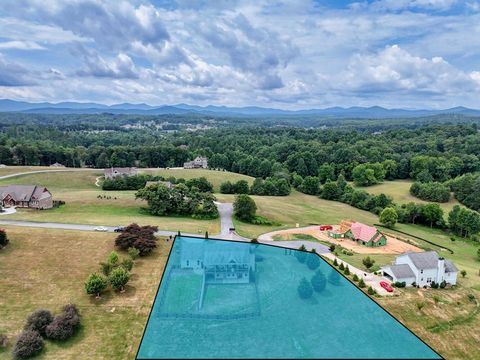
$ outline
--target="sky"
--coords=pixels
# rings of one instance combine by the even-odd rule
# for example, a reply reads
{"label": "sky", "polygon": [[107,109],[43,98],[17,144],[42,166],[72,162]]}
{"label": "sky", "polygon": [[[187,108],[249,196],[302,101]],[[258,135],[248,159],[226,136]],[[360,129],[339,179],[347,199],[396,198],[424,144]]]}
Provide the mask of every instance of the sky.
{"label": "sky", "polygon": [[382,106],[390,108],[435,109],[462,106],[480,108],[480,1],[434,0],[384,0],[362,1],[327,0],[264,1],[206,0],[137,0],[128,1],[54,0],[2,0],[0,11],[0,98],[37,102],[42,101],[58,102],[63,101],[95,102],[110,104],[127,102],[157,105],[183,103],[200,105],[257,106],[291,109],[322,108],[336,106]]}

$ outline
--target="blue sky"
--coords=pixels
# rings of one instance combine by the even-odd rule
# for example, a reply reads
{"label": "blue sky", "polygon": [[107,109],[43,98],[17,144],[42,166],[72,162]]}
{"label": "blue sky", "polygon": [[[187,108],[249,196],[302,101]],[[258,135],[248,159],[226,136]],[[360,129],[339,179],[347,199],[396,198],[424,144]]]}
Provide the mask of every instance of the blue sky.
{"label": "blue sky", "polygon": [[327,0],[265,1],[204,0],[98,1],[76,0],[3,0],[0,15],[0,98],[33,101],[93,101],[109,104],[122,102],[145,103],[154,105],[182,103],[239,106],[253,105],[291,109],[337,106],[379,106],[409,108],[446,108],[456,106],[480,107],[480,1],[434,0],[386,0],[364,1]]}

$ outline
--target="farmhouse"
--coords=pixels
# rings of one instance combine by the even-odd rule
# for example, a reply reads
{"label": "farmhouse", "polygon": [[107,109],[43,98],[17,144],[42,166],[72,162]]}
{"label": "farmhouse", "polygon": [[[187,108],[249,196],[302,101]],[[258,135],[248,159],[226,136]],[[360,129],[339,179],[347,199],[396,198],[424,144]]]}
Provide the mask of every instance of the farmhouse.
{"label": "farmhouse", "polygon": [[185,162],[184,164],[184,168],[187,169],[193,169],[200,168],[207,169],[208,167],[208,160],[206,157],[198,156],[193,161]]}
{"label": "farmhouse", "polygon": [[6,186],[0,187],[0,193],[1,205],[4,207],[17,207],[37,209],[48,209],[53,207],[53,200],[52,195],[47,188],[35,185],[10,185]]}
{"label": "farmhouse", "polygon": [[393,264],[388,266],[382,267],[382,271],[384,276],[395,282],[405,282],[408,287],[414,283],[420,287],[431,286],[432,282],[440,285],[444,280],[446,284],[455,285],[458,271],[455,265],[451,262],[439,256],[437,252],[432,251],[427,252],[413,253],[406,253],[398,256]]}
{"label": "farmhouse", "polygon": [[362,245],[370,247],[377,247],[386,245],[387,239],[384,234],[379,231],[376,227],[370,226],[357,222],[348,222],[344,221],[340,226],[340,230],[332,230],[328,233],[330,237],[338,239],[341,238],[348,238]]}
{"label": "farmhouse", "polygon": [[112,167],[104,170],[104,175],[105,179],[111,179],[115,178],[119,176],[133,176],[137,175],[138,172],[136,168],[132,167],[124,168],[116,168]]}
{"label": "farmhouse", "polygon": [[223,284],[242,283],[250,283],[250,273],[255,270],[255,255],[252,247],[241,244],[217,241],[199,241],[196,239],[193,241],[183,240],[180,257],[180,268],[185,269],[191,269],[204,273],[206,283],[219,283]]}

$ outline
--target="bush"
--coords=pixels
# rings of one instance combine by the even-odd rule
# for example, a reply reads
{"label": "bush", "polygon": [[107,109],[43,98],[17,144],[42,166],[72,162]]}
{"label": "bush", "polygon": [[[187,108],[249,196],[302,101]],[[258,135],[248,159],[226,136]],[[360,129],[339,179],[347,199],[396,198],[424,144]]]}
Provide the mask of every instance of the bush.
{"label": "bush", "polygon": [[376,292],[370,285],[367,290],[367,293],[372,296],[375,295]]}
{"label": "bush", "polygon": [[8,343],[8,339],[6,335],[2,334],[0,334],[0,349],[5,348],[7,347]]}
{"label": "bush", "polygon": [[134,262],[132,258],[131,257],[127,257],[129,258],[125,258],[121,263],[120,266],[126,270],[127,271],[131,271],[132,267],[133,269]]}
{"label": "bush", "polygon": [[333,262],[334,267],[335,266],[338,266],[338,263],[336,257]]}
{"label": "bush", "polygon": [[80,318],[79,313],[75,305],[70,304],[63,307],[63,312],[55,317],[51,324],[47,327],[46,332],[47,338],[54,340],[65,340],[73,336],[79,327],[80,325]]}
{"label": "bush", "polygon": [[139,250],[133,247],[129,247],[128,249],[128,253],[131,259],[134,260],[139,257],[140,252]]}
{"label": "bush", "polygon": [[118,264],[119,259],[118,254],[114,251],[112,251],[109,255],[106,261],[114,267]]}
{"label": "bush", "polygon": [[467,274],[466,270],[461,270],[460,273],[463,279],[464,278],[465,278]]}
{"label": "bush", "polygon": [[116,246],[123,250],[128,250],[129,248],[133,248],[138,249],[139,255],[143,256],[149,254],[156,246],[156,240],[155,233],[158,229],[158,227],[152,226],[140,226],[136,224],[132,224],[127,226],[123,232],[116,238],[115,243]]}
{"label": "bush", "polygon": [[0,249],[4,247],[9,243],[9,239],[8,238],[5,230],[4,229],[0,229]]}
{"label": "bush", "polygon": [[344,274],[348,276],[349,274],[350,276],[350,271],[348,265],[345,267]]}
{"label": "bush", "polygon": [[254,200],[246,194],[241,194],[236,196],[234,203],[234,215],[239,219],[246,222],[250,222],[254,220],[256,216],[257,207]]}
{"label": "bush", "polygon": [[102,276],[96,273],[92,273],[89,277],[85,283],[85,289],[88,295],[95,295],[100,298],[100,294],[107,288],[108,284],[107,280]]}
{"label": "bush", "polygon": [[299,296],[303,299],[307,299],[311,297],[313,294],[313,289],[311,284],[305,279],[307,278],[302,278],[302,279],[297,289],[298,291]]}
{"label": "bush", "polygon": [[344,264],[343,263],[342,261],[339,266],[339,269],[343,271],[345,268]]}
{"label": "bush", "polygon": [[439,284],[438,284],[434,281],[432,281],[431,284],[431,288],[436,289],[440,288],[439,287]]}
{"label": "bush", "polygon": [[32,330],[38,332],[42,336],[44,336],[46,327],[53,321],[53,317],[50,311],[41,309],[43,310],[38,310],[34,312],[28,317],[25,325],[23,330]]}
{"label": "bush", "polygon": [[363,278],[360,278],[359,282],[358,283],[359,288],[365,288],[366,286],[365,282],[364,282]]}
{"label": "bush", "polygon": [[128,283],[130,275],[127,270],[126,270],[122,267],[120,267],[113,270],[109,278],[110,283],[115,290],[124,291],[124,286]]}
{"label": "bush", "polygon": [[446,282],[444,279],[440,284],[440,288],[443,289],[445,288],[447,283]]}
{"label": "bush", "polygon": [[13,349],[13,353],[14,357],[22,359],[26,359],[34,356],[38,354],[42,351],[44,346],[44,342],[41,336],[37,331],[31,330],[24,330],[21,334],[16,341]]}
{"label": "bush", "polygon": [[314,291],[319,292],[323,291],[325,289],[326,285],[326,279],[325,275],[320,271],[322,270],[317,270],[311,280],[311,284],[314,290]]}
{"label": "bush", "polygon": [[318,256],[314,254],[308,254],[307,261],[306,259],[306,264],[310,270],[316,270],[320,265],[320,260]]}
{"label": "bush", "polygon": [[359,280],[359,278],[357,274],[354,274],[352,278],[354,280],[352,281],[358,282]]}
{"label": "bush", "polygon": [[374,264],[375,262],[376,261],[372,259],[368,256],[366,257],[362,260],[362,262],[366,269],[370,269]]}

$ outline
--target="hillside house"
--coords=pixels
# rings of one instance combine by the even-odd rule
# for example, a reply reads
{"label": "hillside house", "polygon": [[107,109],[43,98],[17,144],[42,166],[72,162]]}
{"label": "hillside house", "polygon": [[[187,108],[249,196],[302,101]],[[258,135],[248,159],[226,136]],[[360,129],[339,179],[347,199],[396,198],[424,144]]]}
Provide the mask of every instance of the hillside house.
{"label": "hillside house", "polygon": [[51,163],[50,167],[61,168],[65,168],[65,165],[64,165],[60,163],[56,162],[52,164]]}
{"label": "hillside house", "polygon": [[47,188],[35,185],[10,185],[6,186],[0,187],[0,193],[1,205],[6,208],[11,207],[16,207],[38,209],[49,209],[53,207],[53,196]]}
{"label": "hillside house", "polygon": [[198,156],[193,161],[185,162],[184,164],[184,168],[187,169],[198,169],[196,168],[207,169],[208,167],[208,160],[206,157]]}
{"label": "hillside house", "polygon": [[175,188],[175,184],[169,181],[147,181],[145,187],[152,186],[150,185],[162,184],[169,189],[171,189]]}
{"label": "hillside house", "polygon": [[398,256],[393,264],[381,268],[383,275],[394,282],[405,282],[407,286],[412,286],[413,282],[420,287],[431,286],[432,282],[440,284],[444,281],[450,285],[455,285],[457,277],[458,270],[453,263],[439,256],[437,252],[432,251],[427,252],[413,253],[406,253]]}
{"label": "hillside house", "polygon": [[134,176],[138,174],[137,168],[133,167],[123,168],[116,168],[112,167],[104,170],[104,175],[105,179],[113,179],[120,176]]}
{"label": "hillside house", "polygon": [[254,248],[240,243],[236,243],[216,241],[205,241],[196,240],[192,241],[183,241],[180,257],[180,268],[185,269],[191,269],[195,271],[199,271],[204,274],[206,283],[220,284],[249,283],[251,280],[250,276],[251,272],[255,270],[255,259]]}
{"label": "hillside house", "polygon": [[369,247],[377,247],[386,245],[387,239],[384,234],[379,231],[376,227],[370,226],[358,222],[354,222],[350,227],[350,229],[345,232],[345,237],[350,239],[362,245]]}

